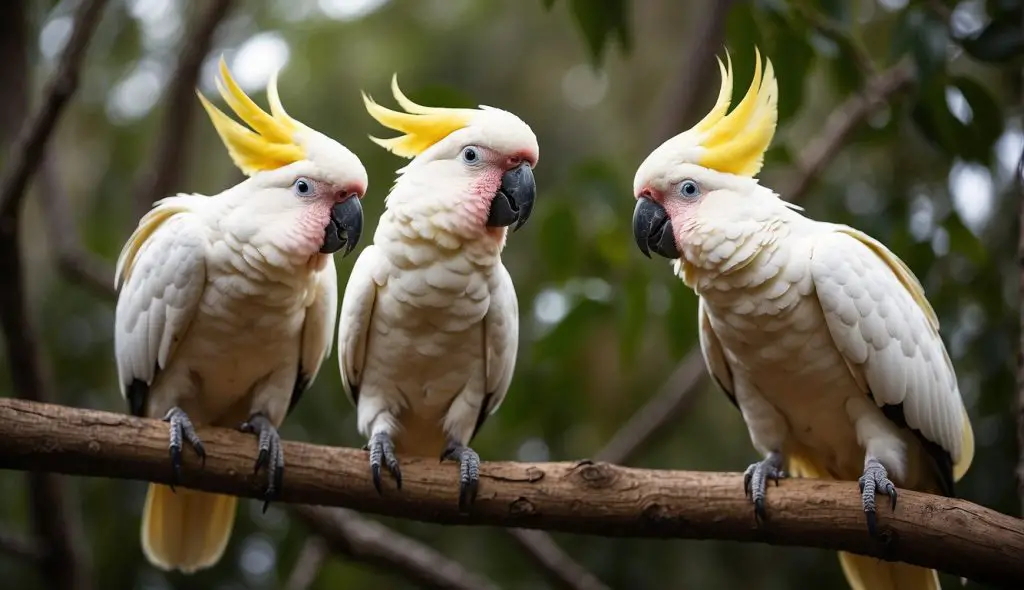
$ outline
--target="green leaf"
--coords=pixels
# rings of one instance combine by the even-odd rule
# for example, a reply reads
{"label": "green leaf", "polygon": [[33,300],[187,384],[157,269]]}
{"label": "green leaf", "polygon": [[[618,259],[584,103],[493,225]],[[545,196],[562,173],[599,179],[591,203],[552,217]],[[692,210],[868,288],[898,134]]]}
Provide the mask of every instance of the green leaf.
{"label": "green leaf", "polygon": [[[1001,107],[985,88],[972,79],[958,75],[948,81],[936,80],[922,88],[911,115],[920,130],[931,142],[948,155],[960,157],[966,160],[988,163],[991,159],[993,146],[1003,132],[1003,119]],[[950,111],[946,96],[948,85],[957,88],[971,109],[971,119],[965,125]]]}
{"label": "green leaf", "polygon": [[916,4],[902,12],[895,23],[890,46],[890,54],[894,61],[908,53],[912,56],[921,79],[927,81],[944,71],[948,39],[947,25],[932,12]]}
{"label": "green leaf", "polygon": [[1012,23],[1001,20],[995,20],[970,39],[965,39],[960,42],[964,50],[973,57],[981,61],[992,62],[1006,62],[1024,54],[1024,30],[1017,22]]}
{"label": "green leaf", "polygon": [[993,146],[1002,134],[1004,130],[1002,108],[988,90],[976,81],[965,76],[958,76],[951,79],[951,84],[960,90],[972,111],[972,119],[966,126],[958,121],[961,140],[961,157],[988,164],[991,159]]}
{"label": "green leaf", "polygon": [[595,63],[601,63],[608,40],[612,36],[617,37],[624,52],[628,53],[631,48],[631,42],[628,19],[629,0],[570,0],[570,8],[578,26],[586,41],[591,57]]}

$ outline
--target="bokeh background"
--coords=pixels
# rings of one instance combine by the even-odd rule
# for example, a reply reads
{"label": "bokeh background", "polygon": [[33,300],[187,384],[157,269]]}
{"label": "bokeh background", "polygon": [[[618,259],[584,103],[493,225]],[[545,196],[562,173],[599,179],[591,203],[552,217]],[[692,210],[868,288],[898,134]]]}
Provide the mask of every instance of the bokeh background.
{"label": "bokeh background", "polygon": [[[503,258],[517,286],[522,317],[518,369],[507,400],[473,444],[484,459],[559,460],[593,456],[633,414],[662,391],[686,385],[666,381],[696,343],[696,296],[673,277],[666,262],[642,258],[631,237],[632,178],[638,164],[660,141],[692,125],[709,107],[719,86],[713,59],[730,49],[740,94],[750,81],[755,44],[774,61],[781,92],[779,127],[760,178],[788,198],[791,189],[813,218],[852,224],[885,242],[917,273],[937,311],[975,431],[977,457],[957,490],[971,501],[1017,516],[1020,508],[1014,476],[1017,453],[1014,414],[1016,352],[1019,330],[1017,247],[1018,162],[1022,153],[1022,2],[1013,0],[720,1],[631,0],[110,0],[89,50],[77,94],[65,113],[24,207],[22,236],[30,307],[59,403],[122,412],[113,358],[112,264],[122,244],[151,200],[179,191],[213,194],[241,180],[188,85],[183,103],[174,101],[179,59],[195,47],[191,35],[210,11],[223,9],[198,73],[198,87],[212,97],[216,59],[223,54],[241,85],[261,104],[270,71],[281,66],[280,91],[289,113],[352,148],[368,167],[367,244],[400,160],[371,143],[366,135],[383,133],[361,107],[360,89],[391,106],[388,85],[394,71],[413,100],[434,106],[493,105],[515,112],[532,125],[540,140],[539,199],[533,220],[510,238]],[[141,556],[138,527],[145,487],[141,482],[63,478],[81,530],[94,588],[284,588],[309,532],[280,505],[261,515],[257,501],[242,501],[231,544],[219,566],[192,577],[159,573]],[[652,541],[554,535],[565,551],[613,588],[844,588],[837,558],[829,551],[710,541]],[[739,472],[756,457],[738,411],[705,379],[629,460],[633,466]],[[4,2],[2,74],[8,82],[26,73],[28,84],[4,86],[3,159],[23,117],[14,115],[19,95],[34,107],[68,37],[77,1]],[[391,519],[377,519],[431,546],[502,588],[543,588],[555,585],[501,529],[439,526]],[[359,447],[354,414],[341,389],[333,358],[282,429],[287,439]],[[329,555],[314,573],[310,588],[407,588],[415,585],[393,571]],[[0,533],[16,536],[33,532],[24,473],[0,472]],[[0,578],[10,588],[45,588],[46,580],[32,561],[0,550]],[[13,395],[7,362],[0,359],[0,395]],[[356,257],[337,260],[342,283]],[[857,96],[872,88],[868,109]]]}

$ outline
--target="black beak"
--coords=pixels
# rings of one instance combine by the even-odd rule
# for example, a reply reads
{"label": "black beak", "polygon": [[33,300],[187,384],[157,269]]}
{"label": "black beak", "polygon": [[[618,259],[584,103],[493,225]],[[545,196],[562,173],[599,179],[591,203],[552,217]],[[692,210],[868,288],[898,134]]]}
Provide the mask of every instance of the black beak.
{"label": "black beak", "polygon": [[332,254],[345,247],[344,257],[350,254],[357,244],[361,236],[363,221],[363,214],[360,199],[353,196],[333,206],[330,213],[330,220],[325,229],[324,243],[319,252],[326,254]]}
{"label": "black beak", "polygon": [[664,207],[645,197],[640,197],[637,202],[634,212],[633,221],[633,230],[636,243],[645,256],[649,258],[652,251],[666,258],[673,259],[681,258],[675,239],[671,221]]}
{"label": "black beak", "polygon": [[507,227],[515,223],[514,231],[519,229],[529,218],[533,207],[536,194],[536,184],[532,169],[528,163],[522,162],[519,166],[503,174],[501,184],[493,199],[486,225],[490,227]]}

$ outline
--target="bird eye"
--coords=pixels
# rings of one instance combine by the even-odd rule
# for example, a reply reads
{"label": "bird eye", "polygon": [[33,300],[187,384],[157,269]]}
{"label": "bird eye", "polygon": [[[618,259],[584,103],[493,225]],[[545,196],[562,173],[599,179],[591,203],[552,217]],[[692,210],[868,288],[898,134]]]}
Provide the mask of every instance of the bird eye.
{"label": "bird eye", "polygon": [[302,197],[307,197],[313,195],[313,186],[312,182],[305,178],[300,177],[295,182],[293,186],[296,194]]}
{"label": "bird eye", "polygon": [[682,182],[679,189],[682,196],[689,198],[694,198],[700,195],[700,186],[694,181],[689,179]]}
{"label": "bird eye", "polygon": [[469,146],[464,148],[461,154],[462,160],[468,164],[473,164],[477,163],[479,159],[479,155],[476,148]]}

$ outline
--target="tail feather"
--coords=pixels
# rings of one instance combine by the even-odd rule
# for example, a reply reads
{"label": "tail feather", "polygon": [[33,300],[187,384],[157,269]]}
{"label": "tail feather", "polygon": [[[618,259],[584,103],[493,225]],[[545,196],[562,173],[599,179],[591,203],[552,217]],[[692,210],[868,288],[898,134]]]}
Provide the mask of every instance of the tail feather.
{"label": "tail feather", "polygon": [[[846,579],[852,590],[941,590],[938,574],[933,570],[898,562],[890,562],[870,557],[839,551],[839,559]],[[789,453],[786,468],[790,475],[797,477],[824,479],[834,479],[829,473],[812,459],[812,455],[799,449]]]}
{"label": "tail feather", "polygon": [[231,534],[236,513],[237,497],[218,495],[181,488],[174,491],[164,485],[150,484],[148,489],[141,531],[142,549],[148,560],[155,566],[165,570],[177,569],[185,573],[190,573],[213,566],[222,557]]}
{"label": "tail feather", "polygon": [[839,552],[840,563],[847,580],[853,590],[941,590],[938,573],[934,570],[902,563],[885,561],[875,558],[843,552]]}

